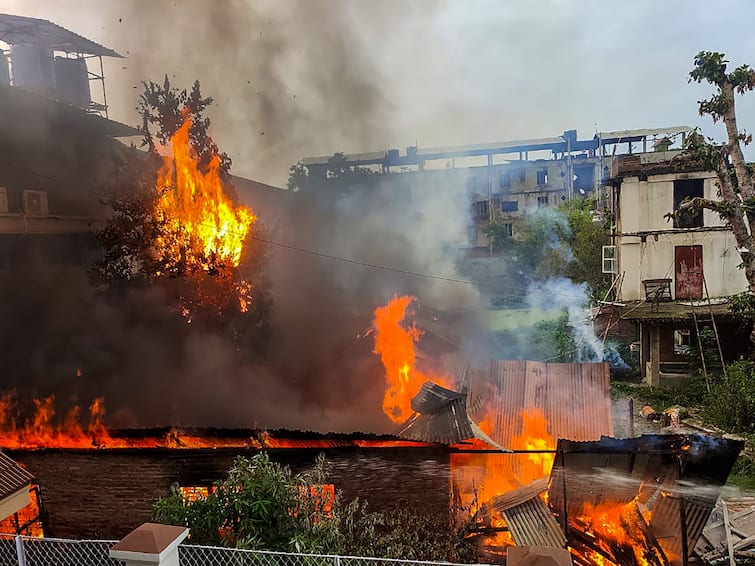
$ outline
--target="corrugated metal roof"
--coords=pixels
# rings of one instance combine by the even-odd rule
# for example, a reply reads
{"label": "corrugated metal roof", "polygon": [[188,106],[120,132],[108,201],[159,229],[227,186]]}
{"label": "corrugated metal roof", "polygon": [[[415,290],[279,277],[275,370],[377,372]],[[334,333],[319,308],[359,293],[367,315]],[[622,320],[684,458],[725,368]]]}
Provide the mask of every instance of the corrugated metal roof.
{"label": "corrugated metal roof", "polygon": [[22,16],[6,14],[0,14],[0,40],[11,45],[15,44],[36,45],[47,47],[60,51],[100,56],[123,57],[117,52],[79,35],[65,28],[47,20]]}
{"label": "corrugated metal roof", "polygon": [[535,546],[561,548],[566,547],[566,540],[555,518],[545,503],[538,495],[525,502],[504,511],[502,513],[513,539],[518,546]]}
{"label": "corrugated metal roof", "polygon": [[15,493],[20,489],[30,484],[34,478],[30,473],[2,452],[0,452],[0,500],[1,500]]}
{"label": "corrugated metal roof", "polygon": [[[638,438],[620,439],[604,438],[596,442],[579,442],[559,440],[558,451],[549,482],[549,505],[560,517],[560,521],[573,525],[572,521],[588,503],[595,505],[606,502],[629,503],[634,500],[651,511],[648,531],[670,559],[670,564],[681,564],[685,532],[689,556],[707,520],[723,485],[743,445],[743,441],[684,435],[645,435]],[[570,536],[570,545],[579,544]],[[573,529],[569,533],[577,533],[580,529]]]}
{"label": "corrugated metal roof", "polygon": [[400,437],[432,442],[438,442],[448,444],[454,444],[475,436],[473,428],[466,411],[466,395],[443,387],[431,382],[425,382],[418,393],[412,401],[411,405],[415,413],[402,427],[399,433]]}
{"label": "corrugated metal roof", "polygon": [[504,446],[510,447],[515,436],[521,433],[521,410],[534,408],[541,409],[548,422],[548,432],[555,438],[578,440],[595,440],[614,433],[610,399],[610,371],[607,363],[550,363],[516,360],[493,360],[481,367],[474,367],[470,360],[464,363],[456,357],[445,358],[456,367],[466,369],[465,373],[456,375],[458,389],[468,391],[468,399],[473,401],[479,397],[493,416],[491,439]]}
{"label": "corrugated metal roof", "polygon": [[664,136],[692,132],[694,128],[687,126],[673,126],[669,127],[649,129],[641,129],[618,131],[604,132],[600,132],[595,135],[595,139],[599,139],[604,144],[629,142],[642,140],[642,138],[660,135]]}

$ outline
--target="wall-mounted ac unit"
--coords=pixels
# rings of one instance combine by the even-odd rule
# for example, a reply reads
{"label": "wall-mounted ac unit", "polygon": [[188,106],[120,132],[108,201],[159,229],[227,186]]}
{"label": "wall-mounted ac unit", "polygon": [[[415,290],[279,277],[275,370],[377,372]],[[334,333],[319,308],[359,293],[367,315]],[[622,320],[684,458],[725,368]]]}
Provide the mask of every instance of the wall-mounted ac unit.
{"label": "wall-mounted ac unit", "polygon": [[47,194],[45,191],[27,190],[23,190],[23,196],[24,210],[27,215],[34,216],[44,216],[48,215],[48,207]]}
{"label": "wall-mounted ac unit", "polygon": [[9,211],[8,198],[8,191],[7,187],[0,187],[0,213],[6,213]]}

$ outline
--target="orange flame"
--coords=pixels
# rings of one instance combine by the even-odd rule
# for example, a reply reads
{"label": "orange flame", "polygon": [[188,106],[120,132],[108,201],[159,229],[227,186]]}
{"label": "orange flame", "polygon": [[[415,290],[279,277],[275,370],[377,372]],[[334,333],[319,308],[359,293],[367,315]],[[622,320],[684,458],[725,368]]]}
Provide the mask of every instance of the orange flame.
{"label": "orange flame", "polygon": [[190,120],[187,116],[183,124],[171,138],[172,155],[167,155],[157,177],[157,189],[160,195],[157,206],[157,214],[166,224],[167,234],[156,243],[157,253],[177,264],[183,260],[190,266],[210,270],[215,262],[227,263],[234,267],[239,265],[245,240],[252,224],[257,220],[249,208],[234,203],[227,197],[220,175],[220,157],[214,154],[205,173],[200,170],[197,158],[189,140]]}
{"label": "orange flame", "polygon": [[386,305],[375,309],[373,325],[375,329],[374,337],[375,345],[374,352],[380,355],[384,366],[387,387],[383,402],[383,411],[394,423],[403,423],[412,415],[411,400],[416,396],[424,382],[431,381],[444,386],[451,380],[447,378],[425,374],[416,368],[416,355],[414,347],[422,335],[422,331],[412,322],[407,325],[402,325],[406,317],[409,305],[416,299],[410,296],[394,296]]}
{"label": "orange flame", "polygon": [[[532,450],[527,454],[469,454],[456,461],[457,466],[474,466],[480,471],[476,484],[480,504],[484,504],[495,497],[549,475],[555,458],[554,453],[540,453],[536,451],[556,450],[556,440],[548,431],[548,422],[542,410],[538,408],[520,410],[521,424],[521,432],[513,436],[507,447],[516,450]],[[488,412],[478,426],[487,434],[492,436],[495,416]]]}
{"label": "orange flame", "polygon": [[614,557],[614,561],[609,560],[595,552],[589,552],[587,558],[597,565],[611,565],[622,562],[616,553],[624,553],[632,555],[637,566],[652,566],[662,563],[656,551],[651,545],[641,525],[643,520],[635,499],[627,503],[607,501],[596,504],[586,502],[575,520],[575,527],[583,530],[595,538],[594,544],[602,550],[609,556]]}

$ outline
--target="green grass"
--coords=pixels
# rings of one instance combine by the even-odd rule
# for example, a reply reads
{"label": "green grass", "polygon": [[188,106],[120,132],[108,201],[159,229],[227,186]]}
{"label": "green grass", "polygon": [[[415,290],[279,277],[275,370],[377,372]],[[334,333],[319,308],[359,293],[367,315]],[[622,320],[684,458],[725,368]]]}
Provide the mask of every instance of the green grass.
{"label": "green grass", "polygon": [[563,310],[521,309],[503,309],[501,310],[489,310],[486,314],[486,320],[488,328],[494,332],[498,332],[514,330],[524,327],[530,327],[539,322],[546,321],[558,321],[563,315]]}

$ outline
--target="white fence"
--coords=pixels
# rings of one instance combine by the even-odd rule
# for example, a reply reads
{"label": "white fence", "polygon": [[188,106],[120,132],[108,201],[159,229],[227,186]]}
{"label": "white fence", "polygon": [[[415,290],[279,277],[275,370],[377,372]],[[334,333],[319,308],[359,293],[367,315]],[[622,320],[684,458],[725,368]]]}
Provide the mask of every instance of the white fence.
{"label": "white fence", "polygon": [[[387,566],[391,565],[404,566],[425,566],[442,564],[449,566],[450,563],[444,563],[329,555],[301,554],[190,545],[180,545],[179,550],[179,558],[180,566]],[[37,538],[8,535],[0,535],[0,566],[122,566],[122,562],[109,558],[109,549],[118,541],[108,540],[75,540],[48,538]]]}

